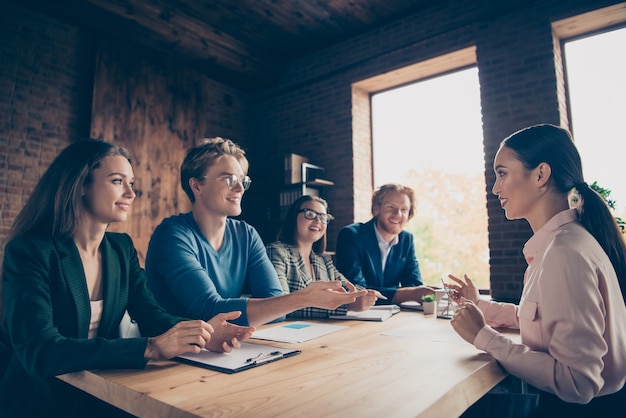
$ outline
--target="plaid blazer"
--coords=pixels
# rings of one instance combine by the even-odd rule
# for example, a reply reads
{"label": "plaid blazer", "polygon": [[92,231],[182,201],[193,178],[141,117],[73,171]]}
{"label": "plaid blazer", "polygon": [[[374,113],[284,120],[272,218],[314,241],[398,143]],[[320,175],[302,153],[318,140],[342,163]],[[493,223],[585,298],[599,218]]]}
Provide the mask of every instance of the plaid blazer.
{"label": "plaid blazer", "polygon": [[[268,245],[266,248],[270,259],[276,270],[284,292],[289,293],[306,288],[312,281],[330,281],[339,280],[345,283],[347,280],[335,267],[329,254],[317,254],[311,251],[310,260],[314,275],[314,279],[310,276],[303,259],[297,247],[293,245],[287,244],[279,241]],[[330,315],[345,315],[347,311],[347,307],[344,304],[335,310],[330,310],[313,307],[309,307],[293,312],[286,317],[290,318],[326,318]]]}

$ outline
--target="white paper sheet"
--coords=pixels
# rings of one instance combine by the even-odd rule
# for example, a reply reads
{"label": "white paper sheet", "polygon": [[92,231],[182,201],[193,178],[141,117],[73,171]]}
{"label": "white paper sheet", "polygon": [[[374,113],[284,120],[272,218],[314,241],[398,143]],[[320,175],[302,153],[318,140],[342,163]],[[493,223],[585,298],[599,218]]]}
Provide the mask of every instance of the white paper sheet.
{"label": "white paper sheet", "polygon": [[296,321],[294,322],[288,322],[262,330],[258,330],[253,333],[252,338],[281,342],[292,343],[297,343],[306,341],[334,332],[347,328],[347,326],[314,323],[303,321]]}

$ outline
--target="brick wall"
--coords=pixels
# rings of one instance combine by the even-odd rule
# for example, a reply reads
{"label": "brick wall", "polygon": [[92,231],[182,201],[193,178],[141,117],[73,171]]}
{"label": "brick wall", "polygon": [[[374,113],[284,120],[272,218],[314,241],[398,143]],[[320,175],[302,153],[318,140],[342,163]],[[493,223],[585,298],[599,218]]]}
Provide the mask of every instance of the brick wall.
{"label": "brick wall", "polygon": [[0,14],[0,221],[0,257],[4,252],[4,248],[9,230],[14,218],[21,209],[40,176],[54,158],[68,143],[70,139],[89,135],[91,76],[90,69],[93,65],[93,54],[90,38],[77,29],[42,16],[33,14],[11,5],[3,4]]}
{"label": "brick wall", "polygon": [[133,237],[141,262],[143,262],[151,232],[163,218],[189,209],[188,200],[180,188],[179,169],[185,151],[199,139],[209,136],[228,136],[248,149],[247,118],[249,112],[249,96],[234,88],[225,86],[144,48],[129,52],[133,45],[127,39],[119,43],[107,36],[107,42],[97,39],[97,35],[40,15],[14,5],[4,5],[0,17],[0,188],[3,192],[0,198],[0,257],[2,257],[11,225],[43,172],[60,151],[75,139],[90,136],[116,142],[128,148],[133,158],[138,193],[133,212],[126,223],[111,226],[110,230],[126,232]]}

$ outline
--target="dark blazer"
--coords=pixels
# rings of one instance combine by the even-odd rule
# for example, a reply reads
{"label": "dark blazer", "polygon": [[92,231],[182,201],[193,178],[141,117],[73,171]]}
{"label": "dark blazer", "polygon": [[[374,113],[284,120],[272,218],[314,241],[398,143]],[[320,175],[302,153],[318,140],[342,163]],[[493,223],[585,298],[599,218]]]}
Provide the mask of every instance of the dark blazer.
{"label": "dark blazer", "polygon": [[[103,269],[103,311],[96,338],[87,339],[91,313],[89,297],[81,259],[73,240],[59,240],[46,237],[24,236],[15,238],[6,245],[3,267],[3,288],[2,301],[6,316],[4,325],[11,351],[8,367],[0,383],[0,412],[21,411],[14,416],[37,416],[45,412],[48,417],[57,406],[65,410],[73,401],[56,392],[57,382],[56,375],[88,369],[125,368],[143,368],[147,363],[143,356],[149,337],[161,334],[183,319],[169,315],[159,306],[148,289],[145,274],[139,264],[135,248],[128,234],[106,233],[101,246]],[[119,324],[126,310],[138,324],[143,338],[119,339]]]}
{"label": "dark blazer", "polygon": [[336,267],[346,278],[355,284],[380,291],[388,299],[385,303],[391,303],[398,287],[407,287],[418,286],[423,284],[415,252],[413,236],[410,232],[403,231],[398,235],[399,242],[392,247],[388,256],[384,273],[382,267],[382,259],[375,231],[375,217],[366,223],[355,223],[344,227],[340,230],[337,241],[336,254]]}

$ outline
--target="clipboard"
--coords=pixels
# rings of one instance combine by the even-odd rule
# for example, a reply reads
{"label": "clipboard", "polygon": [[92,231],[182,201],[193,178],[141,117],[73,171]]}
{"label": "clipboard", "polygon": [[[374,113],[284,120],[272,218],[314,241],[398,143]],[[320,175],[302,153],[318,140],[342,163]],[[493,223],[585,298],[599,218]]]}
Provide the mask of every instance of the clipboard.
{"label": "clipboard", "polygon": [[239,349],[234,349],[229,353],[220,353],[211,351],[204,349],[199,353],[189,353],[173,358],[176,360],[184,363],[209,369],[224,373],[231,374],[243,371],[299,354],[301,350],[286,349],[265,345],[244,342]]}

